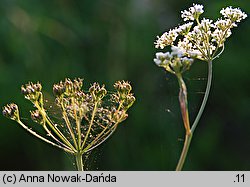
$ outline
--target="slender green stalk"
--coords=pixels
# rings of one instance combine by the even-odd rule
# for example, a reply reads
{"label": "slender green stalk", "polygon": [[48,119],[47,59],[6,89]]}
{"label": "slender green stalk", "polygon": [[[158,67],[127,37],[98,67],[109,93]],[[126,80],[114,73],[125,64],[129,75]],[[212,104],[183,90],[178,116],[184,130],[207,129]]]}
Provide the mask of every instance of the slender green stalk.
{"label": "slender green stalk", "polygon": [[34,104],[36,107],[41,113],[41,114],[49,126],[57,135],[64,143],[74,151],[76,151],[76,149],[74,147],[69,141],[63,134],[60,130],[55,127],[54,126],[47,115],[44,109],[45,108],[40,107],[38,103],[34,103]]}
{"label": "slender green stalk", "polygon": [[52,138],[61,145],[69,149],[72,149],[65,144],[56,138],[47,127],[45,123],[43,125],[44,130],[48,133],[46,134]]}
{"label": "slender green stalk", "polygon": [[187,90],[186,85],[183,79],[181,74],[176,74],[176,76],[177,76],[180,89],[179,92],[179,100],[182,116],[183,121],[185,129],[186,129],[186,134],[190,134],[190,125],[189,118],[188,107],[187,94]]}
{"label": "slender green stalk", "polygon": [[193,124],[191,128],[191,132],[194,133],[194,131],[196,128],[199,121],[204,110],[205,106],[206,105],[210,90],[211,86],[212,76],[212,61],[209,61],[208,64],[208,77],[206,89],[205,93],[201,106],[197,115]]}
{"label": "slender green stalk", "polygon": [[74,152],[68,148],[66,148],[54,143],[38,134],[30,129],[24,124],[19,120],[17,122],[26,130],[33,135],[43,141],[59,148],[62,149],[67,152],[73,154]]}
{"label": "slender green stalk", "polygon": [[86,134],[83,142],[81,146],[81,149],[83,149],[83,146],[84,148],[86,142],[91,130],[94,120],[97,108],[97,104],[99,103],[95,102],[94,107],[91,118],[91,121],[90,121],[88,130]]}
{"label": "slender green stalk", "polygon": [[183,148],[181,155],[179,159],[179,161],[176,168],[176,171],[181,171],[185,162],[186,158],[189,148],[192,138],[192,133],[188,133],[190,134],[186,134],[185,139],[184,145]]}
{"label": "slender green stalk", "polygon": [[[204,97],[199,111],[191,128],[191,130],[189,133],[185,125],[186,131],[186,133],[185,140],[182,152],[178,163],[176,169],[176,171],[181,171],[185,162],[186,157],[188,152],[194,131],[195,130],[203,112],[208,99],[209,94],[211,86],[212,76],[212,61],[209,61],[208,64],[208,77],[206,89]],[[187,105],[187,100],[186,101],[186,105],[185,107],[182,103],[181,98],[179,95],[180,105],[181,107],[183,120],[184,124],[187,123],[188,112]],[[185,85],[184,81],[177,76],[178,77],[179,85]],[[180,94],[181,96],[181,91],[183,91],[184,90],[180,88]],[[184,96],[185,94],[182,93]],[[187,96],[186,98],[187,99]],[[186,107],[186,110],[185,108]]]}
{"label": "slender green stalk", "polygon": [[61,106],[63,118],[69,131],[74,143],[75,147],[77,148],[78,147],[75,136],[73,130],[71,126],[71,124],[69,120],[65,109],[62,103],[61,102]]}
{"label": "slender green stalk", "polygon": [[179,94],[179,100],[182,116],[183,121],[186,132],[185,140],[182,152],[177,165],[176,170],[177,171],[183,170],[182,169],[183,165],[185,161],[188,151],[192,137],[192,132],[191,134],[190,126],[188,110],[187,90],[186,86],[181,74],[176,74],[177,76],[178,81],[180,89]]}
{"label": "slender green stalk", "polygon": [[77,168],[78,171],[84,171],[83,167],[83,163],[82,154],[81,153],[77,153],[76,155],[75,153],[75,156]]}

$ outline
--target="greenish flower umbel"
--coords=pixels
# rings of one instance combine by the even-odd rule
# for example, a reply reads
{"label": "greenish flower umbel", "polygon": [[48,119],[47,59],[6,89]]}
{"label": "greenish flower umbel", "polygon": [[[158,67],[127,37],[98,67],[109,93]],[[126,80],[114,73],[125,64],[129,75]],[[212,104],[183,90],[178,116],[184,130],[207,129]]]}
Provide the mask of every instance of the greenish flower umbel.
{"label": "greenish flower umbel", "polygon": [[55,102],[61,115],[63,122],[55,123],[44,107],[44,101],[41,84],[31,82],[22,86],[21,91],[25,98],[33,104],[35,110],[30,112],[32,120],[40,125],[45,130],[45,135],[41,135],[31,129],[20,120],[18,106],[14,103],[5,106],[3,109],[3,115],[6,117],[18,122],[23,128],[38,138],[71,154],[75,156],[78,170],[83,170],[83,166],[82,155],[92,150],[107,140],[116,129],[118,125],[128,117],[127,111],[133,104],[135,100],[130,83],[125,81],[117,81],[114,85],[114,91],[110,92],[107,91],[104,85],[100,86],[98,83],[94,83],[89,87],[88,91],[83,91],[83,79],[78,78],[78,79],[71,80],[67,78],[65,81],[61,81],[53,86],[53,92],[55,96]]}

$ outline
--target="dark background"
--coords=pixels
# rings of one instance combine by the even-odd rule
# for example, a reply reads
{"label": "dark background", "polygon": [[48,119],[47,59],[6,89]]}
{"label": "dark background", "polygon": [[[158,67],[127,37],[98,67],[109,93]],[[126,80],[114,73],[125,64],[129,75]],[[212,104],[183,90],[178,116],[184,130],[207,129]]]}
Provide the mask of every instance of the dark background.
{"label": "dark background", "polygon": [[[28,121],[29,115],[32,105],[20,93],[20,86],[30,81],[40,81],[43,85],[43,90],[52,96],[52,84],[66,78],[84,77],[86,90],[91,82],[105,83],[107,88],[111,89],[114,82],[123,79],[131,81],[137,101],[129,111],[129,118],[121,124],[114,135],[103,145],[89,156],[86,164],[89,170],[174,170],[182,148],[184,133],[178,102],[178,87],[176,78],[166,73],[152,62],[156,51],[153,44],[158,35],[176,26],[181,22],[180,11],[185,9],[192,5],[193,1],[180,0],[46,0],[0,0],[0,108],[10,102],[18,103],[24,121]],[[233,34],[226,42],[226,48],[220,58],[214,61],[214,74],[211,92],[206,109],[195,132],[184,170],[250,170],[250,79],[249,39],[250,27],[249,18],[233,30]],[[13,121],[7,119],[0,115],[0,170],[74,170],[71,157],[56,148],[42,142],[27,133]],[[205,87],[207,67],[205,62],[196,61],[189,72],[185,73],[184,77],[188,87],[190,113],[192,122],[199,108]],[[241,7],[245,12],[250,13],[250,3],[246,1],[220,0],[194,2],[204,4],[205,16],[214,20],[220,16],[219,11],[224,7],[231,5],[235,7]],[[34,129],[36,124],[30,124]]]}

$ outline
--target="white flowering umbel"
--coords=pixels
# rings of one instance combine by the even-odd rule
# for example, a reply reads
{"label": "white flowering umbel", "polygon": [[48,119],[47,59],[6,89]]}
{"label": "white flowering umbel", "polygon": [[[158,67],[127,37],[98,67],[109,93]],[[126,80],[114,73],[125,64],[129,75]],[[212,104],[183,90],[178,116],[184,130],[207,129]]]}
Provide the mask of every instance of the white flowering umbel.
{"label": "white flowering umbel", "polygon": [[[237,24],[247,17],[247,14],[243,12],[238,8],[227,7],[221,10],[222,17],[215,21],[205,18],[200,18],[201,14],[204,12],[203,5],[193,4],[194,5],[187,10],[181,11],[181,16],[185,23],[162,34],[162,36],[157,36],[157,39],[154,44],[156,48],[164,49],[167,46],[171,46],[172,52],[157,52],[154,61],[158,67],[163,67],[168,72],[173,73],[177,77],[180,89],[179,94],[179,100],[183,122],[186,132],[186,136],[183,148],[176,170],[181,170],[183,166],[194,131],[204,110],[210,90],[212,77],[212,61],[216,58],[223,52],[226,39],[231,36],[232,32],[231,33],[232,28],[237,27]],[[208,66],[208,75],[206,91],[199,111],[192,125],[190,125],[188,110],[187,89],[184,81],[182,77],[182,73],[189,69],[195,58],[207,62]]]}
{"label": "white flowering umbel", "polygon": [[234,8],[230,7],[224,8],[219,12],[224,16],[220,18],[214,22],[214,21],[206,18],[200,19],[201,14],[204,12],[203,5],[193,4],[193,6],[188,9],[181,12],[181,16],[186,23],[175,28],[165,33],[156,40],[155,45],[156,48],[160,48],[162,49],[169,45],[178,47],[183,50],[186,56],[199,59],[206,61],[211,61],[218,56],[223,51],[224,47],[224,43],[227,38],[231,35],[231,29],[238,26],[236,24],[247,17],[246,13],[242,12],[239,8]]}

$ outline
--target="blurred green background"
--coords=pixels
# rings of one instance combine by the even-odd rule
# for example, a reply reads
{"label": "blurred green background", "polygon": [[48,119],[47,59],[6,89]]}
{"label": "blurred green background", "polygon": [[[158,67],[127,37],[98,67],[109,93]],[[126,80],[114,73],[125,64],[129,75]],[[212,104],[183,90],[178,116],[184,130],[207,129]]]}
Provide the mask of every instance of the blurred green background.
{"label": "blurred green background", "polygon": [[[23,98],[20,92],[20,86],[30,81],[40,81],[43,85],[43,90],[52,96],[52,84],[66,78],[84,77],[86,90],[91,82],[97,81],[106,85],[110,89],[116,80],[129,80],[132,84],[137,101],[129,111],[129,118],[121,124],[114,135],[103,145],[92,153],[87,160],[87,166],[89,170],[174,170],[182,148],[184,133],[178,102],[178,85],[175,77],[166,73],[152,62],[156,51],[153,44],[157,36],[180,23],[180,11],[189,7],[194,2],[187,0],[68,0],[0,0],[0,108],[11,101],[18,104],[25,121],[29,121],[29,112],[32,108],[31,103]],[[233,35],[227,40],[225,50],[219,59],[214,61],[214,79],[211,92],[206,109],[195,132],[184,170],[250,170],[250,164],[250,68],[249,43],[250,23],[249,18],[233,30]],[[26,132],[14,122],[0,115],[0,170],[74,170],[71,157],[59,150],[38,140]],[[206,63],[197,61],[184,77],[188,87],[191,120],[193,120],[201,102],[206,83]],[[214,19],[220,16],[219,11],[224,7],[231,5],[235,7],[241,7],[245,12],[250,13],[250,3],[246,1],[221,0],[195,1],[205,6],[204,16]]]}

